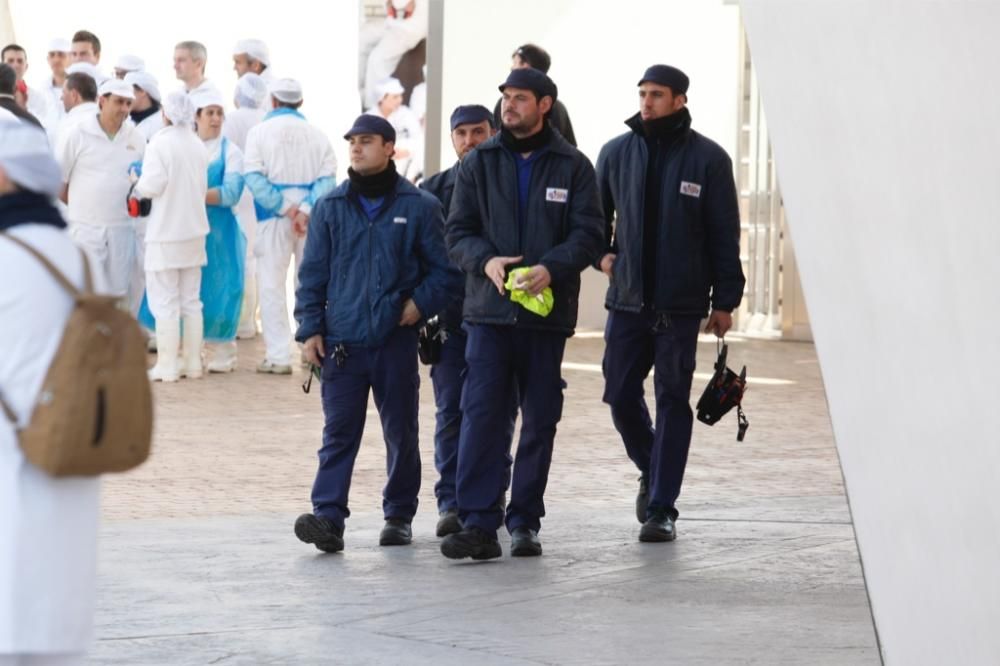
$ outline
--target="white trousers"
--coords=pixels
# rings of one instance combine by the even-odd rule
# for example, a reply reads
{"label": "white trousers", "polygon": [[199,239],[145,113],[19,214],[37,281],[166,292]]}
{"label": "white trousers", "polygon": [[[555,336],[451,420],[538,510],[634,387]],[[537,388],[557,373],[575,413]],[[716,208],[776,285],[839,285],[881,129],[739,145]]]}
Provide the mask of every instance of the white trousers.
{"label": "white trousers", "polygon": [[245,189],[236,207],[237,219],[247,241],[247,250],[245,260],[244,291],[240,322],[238,327],[237,336],[241,338],[253,337],[257,333],[256,324],[258,301],[256,278],[256,261],[254,248],[258,223],[255,212],[252,195]]}
{"label": "white trousers", "polygon": [[145,291],[145,272],[144,268],[145,252],[145,238],[147,222],[143,217],[136,220],[134,231],[134,259],[132,263],[127,297],[129,310],[133,315],[137,317]]}
{"label": "white trousers", "polygon": [[182,317],[201,315],[202,305],[200,299],[201,267],[182,268],[146,272],[146,291],[150,310],[155,320],[178,320]]}
{"label": "white trousers", "polygon": [[299,238],[293,233],[290,220],[286,217],[269,219],[258,226],[254,247],[257,263],[257,278],[263,335],[266,349],[266,359],[276,365],[290,365],[292,336],[289,320],[287,297],[288,268],[293,254],[295,258],[295,282],[297,287],[299,266],[301,262],[305,239]]}
{"label": "white trousers", "polygon": [[0,654],[0,666],[83,666],[85,659],[85,655],[76,653],[70,654],[63,653],[53,654],[37,653],[39,654]]}
{"label": "white trousers", "polygon": [[135,267],[141,268],[142,264],[137,262],[136,232],[133,225],[98,226],[76,223],[71,225],[69,233],[76,244],[84,249],[96,264],[91,267],[97,284],[104,284],[109,295],[121,298],[128,297],[132,292],[131,286]]}

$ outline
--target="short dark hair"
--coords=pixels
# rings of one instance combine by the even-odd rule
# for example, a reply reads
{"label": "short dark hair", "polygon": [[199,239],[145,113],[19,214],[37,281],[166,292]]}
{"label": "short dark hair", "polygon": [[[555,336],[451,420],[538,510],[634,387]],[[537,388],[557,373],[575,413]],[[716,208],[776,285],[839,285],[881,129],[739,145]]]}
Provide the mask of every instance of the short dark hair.
{"label": "short dark hair", "polygon": [[299,109],[302,105],[303,101],[293,103],[287,102],[282,101],[272,96],[273,105],[274,109],[281,108]]}
{"label": "short dark hair", "polygon": [[92,45],[95,56],[101,52],[101,43],[98,37],[92,32],[85,30],[78,30],[73,36],[71,41],[74,43],[79,42],[88,42]]}
{"label": "short dark hair", "polygon": [[551,65],[551,58],[547,52],[539,46],[530,43],[519,46],[510,57],[518,56],[531,67],[547,73]]}
{"label": "short dark hair", "polygon": [[2,60],[6,55],[8,51],[18,51],[26,54],[26,50],[22,47],[14,42],[3,47],[2,51],[0,51],[0,60]]}
{"label": "short dark hair", "polygon": [[10,66],[6,64],[0,64],[0,94],[13,95],[15,91],[17,78],[15,70]]}
{"label": "short dark hair", "polygon": [[97,93],[97,85],[95,80],[87,74],[82,72],[76,72],[67,76],[66,80],[64,85],[66,89],[76,91],[84,101],[91,102],[96,101]]}

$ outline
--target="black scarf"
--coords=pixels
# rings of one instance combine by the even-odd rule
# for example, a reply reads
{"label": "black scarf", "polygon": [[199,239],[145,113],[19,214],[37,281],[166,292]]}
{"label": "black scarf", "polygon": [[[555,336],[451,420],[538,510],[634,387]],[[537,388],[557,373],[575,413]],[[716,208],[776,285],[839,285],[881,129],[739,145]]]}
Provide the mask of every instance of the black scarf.
{"label": "black scarf", "polygon": [[642,127],[645,135],[648,139],[671,143],[677,136],[690,128],[691,116],[686,106],[670,115],[647,121],[642,121]]}
{"label": "black scarf", "polygon": [[0,196],[0,231],[4,231],[21,224],[33,223],[53,226],[65,229],[66,225],[53,203],[47,196],[25,190],[20,190],[10,194]]}
{"label": "black scarf", "polygon": [[396,166],[393,160],[389,160],[387,168],[377,173],[369,175],[361,175],[349,167],[348,172],[350,190],[355,193],[368,199],[374,199],[386,196],[395,188],[398,177]]}
{"label": "black scarf", "polygon": [[541,131],[527,137],[521,138],[517,138],[505,128],[501,129],[500,136],[501,142],[512,151],[516,153],[529,153],[539,149],[547,145],[553,139],[553,132],[547,120],[543,123]]}
{"label": "black scarf", "polygon": [[160,104],[155,100],[151,99],[151,106],[147,109],[143,111],[131,111],[130,116],[133,121],[137,125],[147,118],[160,111]]}

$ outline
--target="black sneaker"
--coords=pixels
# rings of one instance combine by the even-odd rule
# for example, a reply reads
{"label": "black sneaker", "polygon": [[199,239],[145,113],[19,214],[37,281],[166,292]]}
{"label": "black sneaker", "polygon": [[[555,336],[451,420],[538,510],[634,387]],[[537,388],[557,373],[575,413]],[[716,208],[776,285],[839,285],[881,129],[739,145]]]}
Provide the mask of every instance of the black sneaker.
{"label": "black sneaker", "polygon": [[496,536],[489,534],[477,527],[469,527],[448,536],[441,543],[441,551],[444,556],[453,559],[461,559],[469,557],[475,560],[484,560],[498,558],[502,556],[502,550]]}
{"label": "black sneaker", "polygon": [[317,549],[329,553],[341,552],[344,547],[343,528],[336,526],[330,519],[312,514],[301,514],[295,522],[294,529],[295,534],[300,541],[314,545]]}
{"label": "black sneaker", "polygon": [[444,537],[461,531],[462,526],[456,509],[449,509],[440,513],[436,528],[436,535],[439,537]]}
{"label": "black sneaker", "polygon": [[402,518],[387,518],[380,534],[379,542],[380,546],[388,546],[409,545],[412,540],[412,533],[410,521]]}
{"label": "black sneaker", "polygon": [[639,487],[635,502],[636,518],[640,524],[644,524],[647,518],[646,514],[648,505],[648,485],[647,476],[644,474],[639,477]]}
{"label": "black sneaker", "polygon": [[673,541],[676,537],[677,533],[675,524],[678,514],[675,509],[664,509],[656,508],[649,519],[644,522],[639,534],[639,542],[666,542]]}
{"label": "black sneaker", "polygon": [[511,533],[511,547],[510,554],[514,557],[527,557],[540,556],[542,553],[542,547],[537,536],[537,531],[531,529],[526,527],[517,527]]}

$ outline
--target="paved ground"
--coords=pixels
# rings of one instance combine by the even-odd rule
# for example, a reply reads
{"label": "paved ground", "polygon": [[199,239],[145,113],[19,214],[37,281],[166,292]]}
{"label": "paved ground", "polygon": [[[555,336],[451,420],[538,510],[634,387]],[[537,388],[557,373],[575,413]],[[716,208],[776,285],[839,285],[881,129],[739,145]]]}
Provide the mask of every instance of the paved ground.
{"label": "paved ground", "polygon": [[[95,664],[632,664],[878,664],[879,659],[814,350],[809,344],[733,339],[730,364],[747,363],[752,381],[746,404],[751,427],[746,443],[736,443],[734,417],[710,429],[698,423],[682,499],[678,542],[661,545],[638,544],[632,506],[637,479],[601,401],[600,337],[580,337],[568,346],[566,409],[557,439],[542,534],[545,556],[536,560],[503,560],[478,564],[449,562],[439,555],[434,523],[431,389],[425,373],[421,391],[421,448],[425,465],[413,547],[379,549],[380,490],[384,480],[384,448],[374,406],[356,467],[344,554],[323,555],[296,541],[290,529],[297,513],[307,511],[321,424],[318,391],[302,394],[302,378],[253,375],[260,341],[241,342],[241,369],[233,375],[156,386],[157,420],[154,455],[144,468],[106,481]],[[709,373],[716,345],[708,340],[699,346],[699,373]]]}

